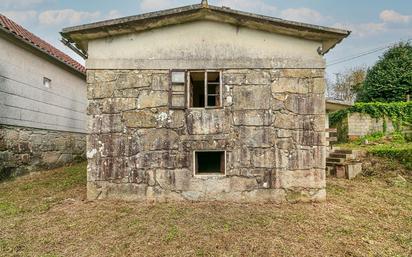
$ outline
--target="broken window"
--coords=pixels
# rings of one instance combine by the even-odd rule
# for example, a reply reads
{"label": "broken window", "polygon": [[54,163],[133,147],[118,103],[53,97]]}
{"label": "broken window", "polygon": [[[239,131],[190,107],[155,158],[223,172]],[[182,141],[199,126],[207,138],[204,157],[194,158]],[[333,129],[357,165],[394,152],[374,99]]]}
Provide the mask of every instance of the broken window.
{"label": "broken window", "polygon": [[205,107],[205,72],[191,72],[190,75],[190,84],[191,100],[190,98],[191,107]]}
{"label": "broken window", "polygon": [[217,71],[192,71],[189,76],[190,80],[190,100],[189,98],[190,107],[199,108],[212,108],[221,107],[222,98],[221,93],[221,73]]}
{"label": "broken window", "polygon": [[[222,94],[221,71],[191,71],[187,74],[185,70],[172,70],[170,74],[169,103],[169,107],[172,109],[184,109],[188,100],[189,107],[198,108],[218,108],[222,106]],[[189,98],[186,97],[186,93],[188,89],[190,93]]]}
{"label": "broken window", "polygon": [[225,175],[225,151],[196,151],[195,154],[195,174],[198,175]]}
{"label": "broken window", "polygon": [[181,70],[172,70],[170,74],[170,82],[171,80],[169,91],[169,107],[172,109],[184,109],[185,107],[186,93],[186,72]]}

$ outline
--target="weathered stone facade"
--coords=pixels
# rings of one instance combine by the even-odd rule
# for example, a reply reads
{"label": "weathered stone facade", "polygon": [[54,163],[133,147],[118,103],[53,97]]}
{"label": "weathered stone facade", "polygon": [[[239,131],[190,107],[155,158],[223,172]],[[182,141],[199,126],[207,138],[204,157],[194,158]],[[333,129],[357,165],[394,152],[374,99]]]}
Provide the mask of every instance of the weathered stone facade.
{"label": "weathered stone facade", "polygon": [[[201,109],[169,110],[168,105],[169,70],[88,70],[89,130],[87,149],[88,164],[88,198],[93,199],[99,198],[159,201],[178,200],[272,201],[277,202],[303,200],[324,200],[326,195],[325,186],[325,163],[326,159],[324,77],[324,69],[223,69],[223,108],[213,109]],[[226,175],[200,177],[193,174],[193,154],[194,150],[226,150]]]}
{"label": "weathered stone facade", "polygon": [[67,132],[58,131],[5,125],[0,125],[0,180],[10,176],[23,174],[27,172],[34,171],[41,169],[49,169],[85,159],[86,145],[86,135],[81,133]]}

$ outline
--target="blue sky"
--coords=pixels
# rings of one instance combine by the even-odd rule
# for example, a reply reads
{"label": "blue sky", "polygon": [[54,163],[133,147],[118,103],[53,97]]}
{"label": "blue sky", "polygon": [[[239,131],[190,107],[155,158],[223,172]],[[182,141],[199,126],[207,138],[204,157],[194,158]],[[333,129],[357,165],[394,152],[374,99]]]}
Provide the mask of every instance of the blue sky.
{"label": "blue sky", "polygon": [[[327,63],[331,64],[336,60],[349,57],[402,40],[412,39],[412,0],[404,0],[295,0],[209,0],[210,4],[227,6],[236,9],[304,22],[347,29],[354,31],[351,36],[326,55]],[[185,5],[199,3],[199,0],[53,0],[0,0],[0,12],[11,18],[42,38],[79,60],[77,56],[59,42],[60,38],[59,31],[64,27],[82,24],[107,19],[114,18]],[[360,66],[371,66],[384,51],[377,52],[357,59],[326,67],[328,75],[332,78],[333,74],[341,72],[348,68]]]}

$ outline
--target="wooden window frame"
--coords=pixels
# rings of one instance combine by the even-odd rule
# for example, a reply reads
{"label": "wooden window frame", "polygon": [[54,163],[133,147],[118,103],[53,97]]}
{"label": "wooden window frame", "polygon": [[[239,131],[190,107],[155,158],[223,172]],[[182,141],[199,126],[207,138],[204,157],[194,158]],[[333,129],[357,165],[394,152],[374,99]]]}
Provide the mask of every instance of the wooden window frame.
{"label": "wooden window frame", "polygon": [[[169,71],[169,90],[168,95],[169,105],[169,109],[179,110],[183,110],[186,109],[187,89],[187,85],[188,83],[187,78],[187,74],[188,74],[187,70],[181,69],[173,69]],[[173,90],[173,86],[174,84],[172,80],[172,74],[175,72],[183,72],[184,74],[184,80],[183,85],[184,89],[183,96],[184,102],[183,106],[173,106],[173,95],[182,95],[180,94],[174,94]]]}
{"label": "wooden window frame", "polygon": [[[225,150],[196,150],[194,151],[193,152],[193,176],[196,177],[222,177],[226,176],[227,172],[227,151]],[[223,159],[224,157],[223,163],[223,167],[224,171],[219,173],[205,174],[197,173],[197,167],[198,163],[197,162],[196,153],[200,153],[198,152],[219,152],[223,153]]]}
{"label": "wooden window frame", "polygon": [[[187,76],[186,81],[187,87],[185,91],[188,92],[192,92],[191,89],[190,74],[193,73],[198,73],[203,72],[205,73],[204,96],[205,106],[203,107],[193,107],[191,103],[192,94],[188,93],[186,94],[187,100],[186,104],[189,109],[222,109],[224,108],[223,99],[223,77],[222,79],[223,74],[222,70],[211,70],[208,69],[204,70],[188,70],[186,76]],[[217,106],[208,106],[208,95],[209,97],[208,90],[208,84],[207,74],[209,73],[219,73],[219,105]]]}

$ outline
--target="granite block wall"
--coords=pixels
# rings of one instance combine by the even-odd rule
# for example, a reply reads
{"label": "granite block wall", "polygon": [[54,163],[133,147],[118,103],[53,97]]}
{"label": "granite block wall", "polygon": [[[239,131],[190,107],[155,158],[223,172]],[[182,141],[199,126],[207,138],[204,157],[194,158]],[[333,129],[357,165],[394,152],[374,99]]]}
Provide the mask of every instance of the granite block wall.
{"label": "granite block wall", "polygon": [[79,161],[85,160],[86,146],[86,135],[82,133],[66,132],[51,130],[5,125],[0,125],[0,180],[13,176],[24,174],[28,172],[53,168]]}
{"label": "granite block wall", "polygon": [[[88,175],[88,198],[93,199],[119,199],[143,201],[170,201],[189,200],[196,201],[213,200],[247,202],[321,201],[326,198],[325,181],[325,162],[326,158],[324,76],[324,69],[224,69],[223,74],[223,108],[213,109],[196,109],[172,110],[168,108],[169,70],[88,70],[88,109],[89,133],[87,141]],[[200,150],[220,150],[226,153],[226,175],[198,176],[194,174],[193,152]]]}

